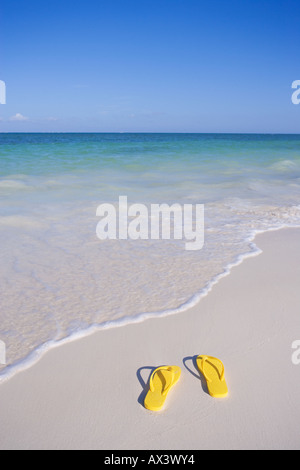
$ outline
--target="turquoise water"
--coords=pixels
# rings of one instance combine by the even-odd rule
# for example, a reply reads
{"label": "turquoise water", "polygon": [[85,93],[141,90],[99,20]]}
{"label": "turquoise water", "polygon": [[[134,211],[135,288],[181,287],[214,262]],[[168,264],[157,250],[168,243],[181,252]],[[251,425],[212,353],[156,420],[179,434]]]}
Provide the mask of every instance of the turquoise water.
{"label": "turquoise water", "polygon": [[[257,250],[251,241],[255,232],[300,224],[300,135],[294,135],[129,134],[0,134],[0,237],[1,247],[0,286],[1,303],[0,320],[0,339],[6,343],[8,368],[1,367],[3,375],[38,351],[90,329],[144,319],[152,315],[166,314],[185,310],[200,299],[230,266]],[[186,252],[182,241],[141,241],[99,241],[96,236],[96,208],[103,202],[117,203],[120,195],[127,196],[129,203],[180,203],[205,204],[205,247],[200,252]]]}
{"label": "turquoise water", "polygon": [[[48,191],[47,197],[52,189],[66,200],[79,198],[92,199],[103,195],[115,199],[120,192],[124,191],[151,199],[160,191],[166,197],[173,197],[174,192],[184,199],[201,197],[203,202],[224,197],[225,193],[230,197],[248,197],[250,191],[256,191],[255,196],[265,197],[265,191],[275,186],[280,193],[279,185],[298,183],[300,163],[300,136],[237,135],[159,134],[5,134],[0,137],[1,150],[0,189],[4,193],[14,198],[13,190],[24,189],[29,200],[34,191]],[[260,182],[265,188],[259,188]],[[272,195],[277,198],[277,191]],[[229,189],[226,193],[226,184]]]}

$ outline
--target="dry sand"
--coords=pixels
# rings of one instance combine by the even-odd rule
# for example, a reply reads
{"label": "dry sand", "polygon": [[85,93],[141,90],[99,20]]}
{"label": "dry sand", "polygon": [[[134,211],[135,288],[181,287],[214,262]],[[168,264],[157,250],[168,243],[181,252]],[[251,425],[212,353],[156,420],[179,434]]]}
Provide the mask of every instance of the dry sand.
{"label": "dry sand", "polygon": [[[292,364],[292,343],[300,337],[300,229],[290,229],[259,235],[255,242],[264,251],[261,255],[246,260],[213,288],[212,292],[195,307],[184,313],[109,330],[100,331],[90,336],[48,351],[33,367],[19,373],[0,386],[0,449],[147,449],[151,450],[238,449],[300,449],[300,367]],[[167,364],[183,366],[181,380],[168,397],[166,408],[160,413],[149,412],[143,407],[144,385],[148,381],[152,368]],[[210,397],[194,366],[193,357],[199,354],[215,355],[224,361],[230,394],[227,399],[217,400]]]}

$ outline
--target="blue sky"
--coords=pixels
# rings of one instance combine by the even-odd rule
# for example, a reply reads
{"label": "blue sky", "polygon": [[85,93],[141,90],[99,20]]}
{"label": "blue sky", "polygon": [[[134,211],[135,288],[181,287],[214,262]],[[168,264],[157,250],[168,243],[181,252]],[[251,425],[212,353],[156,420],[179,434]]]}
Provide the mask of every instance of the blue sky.
{"label": "blue sky", "polygon": [[119,132],[240,132],[300,133],[300,107],[291,103],[291,83],[300,78],[300,2],[292,0],[241,0],[237,1],[213,0],[97,0],[73,1],[65,0],[46,2],[34,0],[10,0],[1,5],[0,19],[1,23],[0,78],[7,84],[7,105],[0,105],[0,131]]}

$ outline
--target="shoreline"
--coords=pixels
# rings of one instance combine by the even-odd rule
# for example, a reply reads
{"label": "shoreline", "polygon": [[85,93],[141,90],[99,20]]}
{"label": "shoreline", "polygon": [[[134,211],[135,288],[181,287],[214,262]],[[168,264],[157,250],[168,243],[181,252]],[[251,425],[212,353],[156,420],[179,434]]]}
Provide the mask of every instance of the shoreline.
{"label": "shoreline", "polygon": [[[1,449],[170,449],[242,449],[246,448],[267,449],[281,448],[294,449],[299,448],[298,425],[300,417],[298,398],[300,375],[296,366],[292,364],[292,342],[297,339],[299,328],[298,314],[300,297],[297,287],[300,274],[300,230],[293,228],[265,233],[257,236],[257,245],[262,252],[260,256],[252,256],[231,270],[230,276],[224,276],[199,303],[184,313],[152,319],[118,328],[105,329],[49,350],[33,365],[0,384]],[[182,366],[182,379],[168,400],[166,408],[162,413],[150,413],[142,407],[145,386],[152,369],[163,364],[176,364]],[[199,354],[215,355],[224,361],[230,394],[227,400],[216,401],[207,395],[193,365],[193,357]]]}
{"label": "shoreline", "polygon": [[50,340],[41,345],[27,356],[17,363],[9,366],[0,373],[0,387],[6,382],[12,379],[15,375],[35,366],[49,351],[90,336],[100,331],[125,327],[129,325],[142,323],[151,319],[157,319],[185,313],[194,308],[201,302],[201,300],[211,293],[215,286],[225,277],[229,276],[234,268],[239,266],[250,258],[261,255],[263,252],[255,242],[256,238],[262,235],[283,230],[300,230],[299,224],[294,226],[284,226],[262,230],[254,230],[250,236],[245,240],[249,245],[250,252],[238,255],[235,261],[227,265],[222,273],[217,274],[214,278],[207,282],[207,285],[201,290],[195,293],[191,298],[181,305],[174,309],[170,310],[154,312],[139,313],[131,317],[124,317],[118,320],[110,321],[100,324],[92,324],[86,329],[73,333],[69,336],[58,341]]}

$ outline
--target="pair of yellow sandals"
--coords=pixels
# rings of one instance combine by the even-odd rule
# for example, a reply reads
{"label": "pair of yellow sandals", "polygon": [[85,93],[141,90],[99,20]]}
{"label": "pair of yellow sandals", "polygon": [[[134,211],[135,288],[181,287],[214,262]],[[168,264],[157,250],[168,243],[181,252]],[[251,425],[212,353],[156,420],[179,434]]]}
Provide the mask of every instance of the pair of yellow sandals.
{"label": "pair of yellow sandals", "polygon": [[[164,366],[156,369],[151,375],[149,385],[149,390],[145,398],[144,405],[146,409],[153,411],[158,411],[162,409],[166,400],[167,396],[170,391],[176,384],[179,380],[181,375],[181,369],[177,366]],[[201,355],[203,356],[198,356],[196,360],[198,368],[206,380],[209,394],[213,397],[218,398],[222,398],[228,396],[228,390],[225,378],[225,369],[221,360],[210,356]]]}

